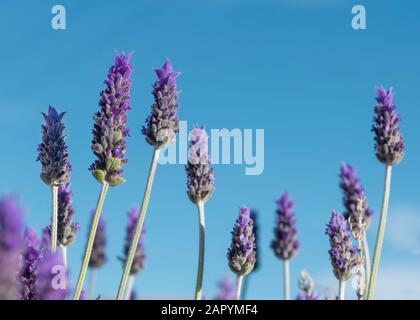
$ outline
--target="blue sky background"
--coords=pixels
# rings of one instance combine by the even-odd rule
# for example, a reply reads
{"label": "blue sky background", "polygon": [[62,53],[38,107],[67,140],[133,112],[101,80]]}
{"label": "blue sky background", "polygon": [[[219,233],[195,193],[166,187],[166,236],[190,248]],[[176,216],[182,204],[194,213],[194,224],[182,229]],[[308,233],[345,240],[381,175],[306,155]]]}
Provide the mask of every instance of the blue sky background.
{"label": "blue sky background", "polygon": [[[127,183],[109,191],[102,216],[107,222],[108,262],[99,272],[96,292],[108,298],[115,295],[122,271],[121,263],[117,259],[122,250],[128,209],[140,203],[152,150],[139,133],[152,104],[151,86],[155,79],[153,68],[158,67],[169,57],[175,68],[183,73],[179,78],[181,119],[215,128],[265,129],[265,170],[261,176],[246,176],[242,165],[216,165],[215,170],[217,190],[207,206],[207,244],[204,285],[204,293],[209,299],[215,295],[217,282],[225,275],[232,276],[225,257],[230,241],[230,233],[240,205],[245,204],[259,210],[261,226],[261,269],[250,279],[249,298],[282,299],[282,268],[269,247],[274,219],[275,201],[286,188],[295,201],[301,251],[292,262],[292,295],[297,294],[296,281],[300,269],[308,269],[322,293],[327,285],[337,289],[327,254],[328,242],[323,230],[332,209],[342,210],[337,174],[342,160],[351,163],[361,177],[371,205],[377,213],[380,206],[384,170],[374,156],[371,128],[376,85],[393,86],[396,92],[396,101],[403,120],[402,127],[406,143],[406,158],[394,171],[390,215],[378,282],[378,298],[420,298],[420,251],[419,180],[420,146],[416,141],[420,134],[420,108],[418,96],[420,85],[419,3],[395,1],[260,0],[140,1],[41,1],[3,0],[0,5],[0,26],[2,73],[0,80],[0,150],[0,192],[16,192],[25,208],[27,224],[40,231],[50,220],[50,189],[39,180],[40,165],[36,161],[36,148],[40,140],[41,111],[46,111],[49,103],[68,113],[65,117],[71,161],[73,166],[72,183],[76,216],[82,227],[75,244],[69,248],[70,269],[73,284],[77,277],[85,244],[90,210],[95,206],[100,187],[87,170],[94,157],[90,149],[92,119],[108,68],[113,62],[114,50],[136,51],[132,61],[133,68],[132,109],[127,120],[132,133],[127,145],[128,164],[124,167]],[[198,230],[196,209],[187,198],[183,165],[166,165],[158,168],[146,223],[147,268],[137,277],[135,288],[140,298],[192,298],[195,284]],[[367,10],[367,31],[356,31],[351,28],[351,9],[354,4],[364,4]],[[56,31],[51,28],[51,7],[61,3],[67,8],[67,31]],[[377,223],[376,213],[369,236],[372,250]]]}

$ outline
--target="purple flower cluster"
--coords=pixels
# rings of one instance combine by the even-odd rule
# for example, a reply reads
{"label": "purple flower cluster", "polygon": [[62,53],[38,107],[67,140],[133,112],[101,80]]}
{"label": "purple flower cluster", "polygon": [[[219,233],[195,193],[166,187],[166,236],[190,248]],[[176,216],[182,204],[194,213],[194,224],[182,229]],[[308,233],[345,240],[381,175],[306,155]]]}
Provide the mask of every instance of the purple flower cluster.
{"label": "purple flower cluster", "polygon": [[333,212],[330,221],[327,225],[326,229],[326,233],[329,237],[330,243],[330,247],[329,253],[334,274],[337,279],[341,281],[346,281],[352,276],[352,269],[356,264],[356,248],[352,246],[351,236],[348,225],[342,215],[334,211]]}
{"label": "purple flower cluster", "polygon": [[293,211],[293,207],[294,203],[289,198],[286,191],[277,202],[278,207],[276,213],[277,213],[276,222],[276,227],[274,228],[274,232],[275,238],[272,242],[271,247],[273,248],[275,255],[279,258],[283,260],[288,260],[292,258],[297,254],[299,247],[299,243],[297,239],[297,231],[295,226],[296,222],[295,218],[295,214]]}
{"label": "purple flower cluster", "polygon": [[[126,230],[126,236],[124,248],[124,258],[119,260],[123,261],[123,267],[124,265],[129,253],[130,248],[134,235],[139,215],[139,210],[133,207],[128,213],[128,222]],[[143,227],[137,247],[132,265],[130,272],[130,275],[134,275],[141,271],[145,267],[146,257],[144,247],[144,242],[145,230]]]}
{"label": "purple flower cluster", "polygon": [[256,259],[253,271],[254,272],[259,268],[261,264],[260,261],[260,248],[259,243],[260,245],[259,237],[259,233],[258,212],[254,210],[251,209],[250,212],[250,216],[253,221],[253,227],[255,239],[256,247],[255,249],[256,253]]}
{"label": "purple flower cluster", "polygon": [[72,201],[73,194],[68,183],[67,185],[60,186],[58,190],[58,243],[62,246],[67,246],[71,244],[75,240],[76,234],[80,227],[78,223],[73,222],[74,210]]}
{"label": "purple flower cluster", "polygon": [[238,220],[237,219],[232,232],[232,237],[231,246],[228,250],[227,258],[230,269],[239,276],[243,276],[246,275],[252,271],[255,265],[256,259],[256,252],[255,237],[253,225],[253,221],[250,215],[250,209],[244,206],[240,208]]}
{"label": "purple flower cluster", "polygon": [[310,294],[304,293],[299,293],[296,299],[297,300],[320,300],[318,295],[314,293],[308,293]]}
{"label": "purple flower cluster", "polygon": [[95,178],[101,183],[106,182],[113,186],[121,184],[125,181],[121,176],[123,174],[122,165],[128,161],[125,156],[126,146],[125,138],[130,135],[127,126],[127,114],[130,109],[131,74],[132,68],[130,64],[131,54],[126,56],[124,53],[116,56],[114,65],[109,68],[107,79],[105,81],[106,89],[100,93],[101,98],[99,102],[100,110],[94,116],[95,123],[93,130],[92,149],[97,159],[91,166],[90,169]]}
{"label": "purple flower cluster", "polygon": [[396,165],[404,158],[404,146],[403,137],[400,131],[399,125],[400,123],[400,117],[397,112],[393,99],[394,94],[392,89],[386,90],[382,87],[377,89],[377,96],[376,98],[377,104],[374,110],[375,112],[374,124],[372,130],[375,134],[375,144],[376,156],[379,161],[387,165]]}
{"label": "purple flower cluster", "polygon": [[174,70],[171,63],[168,58],[165,63],[160,69],[156,69],[155,71],[158,78],[153,87],[153,94],[155,101],[151,108],[151,112],[147,118],[146,123],[142,130],[142,132],[145,136],[148,143],[158,149],[160,149],[174,142],[179,129],[178,106],[177,98],[179,94],[176,85],[176,77],[180,74]]}
{"label": "purple flower cluster", "polygon": [[187,179],[187,193],[191,201],[196,204],[200,202],[207,202],[213,194],[215,188],[214,185],[214,175],[213,170],[210,166],[210,157],[208,151],[208,136],[204,128],[196,126],[190,131],[189,138],[191,142],[188,155],[188,164],[186,165]]}
{"label": "purple flower cluster", "polygon": [[[105,223],[101,218],[98,223],[98,227],[97,228],[93,245],[91,255],[89,262],[89,268],[99,268],[104,265],[107,259],[105,252],[106,241],[105,230]],[[91,225],[94,217],[94,210],[91,213]]]}
{"label": "purple flower cluster", "polygon": [[67,147],[65,143],[65,136],[64,131],[65,127],[62,121],[65,113],[58,113],[54,107],[49,106],[48,114],[42,113],[45,121],[45,124],[41,126],[42,134],[42,141],[38,148],[38,156],[37,160],[41,163],[42,167],[41,172],[41,178],[47,185],[54,186],[59,186],[69,182],[69,175],[71,168],[68,158],[68,154]]}
{"label": "purple flower cluster", "polygon": [[229,277],[225,277],[223,280],[218,283],[218,293],[216,297],[215,296],[215,300],[235,300],[235,292],[236,288],[235,284],[231,281]]}
{"label": "purple flower cluster", "polygon": [[22,225],[23,211],[17,203],[16,199],[10,196],[5,196],[0,198],[0,300],[14,300],[18,298],[20,289],[17,279],[17,274],[19,267],[20,254],[23,246],[22,231]]}

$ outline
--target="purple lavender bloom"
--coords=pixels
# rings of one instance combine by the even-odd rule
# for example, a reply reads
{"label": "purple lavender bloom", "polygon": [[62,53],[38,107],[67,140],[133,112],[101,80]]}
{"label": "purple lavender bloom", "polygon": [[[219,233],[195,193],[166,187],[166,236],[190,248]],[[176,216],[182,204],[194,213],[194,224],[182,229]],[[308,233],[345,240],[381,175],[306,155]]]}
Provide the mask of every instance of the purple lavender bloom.
{"label": "purple lavender bloom", "polygon": [[293,211],[293,207],[294,203],[289,198],[286,191],[277,202],[278,207],[276,211],[277,216],[276,219],[276,227],[274,228],[274,232],[275,238],[272,242],[271,246],[273,249],[276,256],[280,259],[284,260],[288,260],[292,258],[297,254],[299,247],[299,243],[297,239],[297,231],[295,226],[296,222],[295,218],[295,214]]}
{"label": "purple lavender bloom", "polygon": [[[352,166],[348,164],[343,163],[340,168],[340,187],[343,193],[343,204],[346,210],[343,214],[347,222],[350,216],[354,222],[359,215],[357,211],[357,207],[360,200],[364,195],[364,189],[360,183],[358,178]],[[373,214],[373,210],[367,206],[366,202],[364,212],[365,221],[368,222]]]}
{"label": "purple lavender bloom", "polygon": [[253,226],[253,221],[251,217],[249,208],[244,206],[240,208],[239,216],[234,226],[232,233],[232,239],[231,246],[228,250],[227,256],[230,269],[239,276],[243,276],[246,275],[252,271],[255,265],[256,259],[256,251],[255,238]]}
{"label": "purple lavender bloom", "polygon": [[377,104],[374,110],[375,111],[374,124],[372,130],[375,134],[375,150],[377,159],[384,164],[389,165],[396,165],[404,158],[404,146],[403,137],[400,131],[399,125],[400,123],[400,117],[396,110],[396,106],[393,101],[394,94],[392,89],[386,90],[382,87],[378,87],[377,92],[378,96],[376,98]]}
{"label": "purple lavender bloom", "polygon": [[79,300],[88,300],[88,298],[84,290],[82,290],[80,295]]}
{"label": "purple lavender bloom", "polygon": [[319,295],[318,295],[314,293],[308,293],[310,294],[305,293],[301,293],[297,296],[296,300],[320,300]]}
{"label": "purple lavender bloom", "polygon": [[329,237],[331,249],[328,251],[330,256],[333,272],[336,278],[341,281],[346,281],[352,276],[352,269],[356,264],[356,248],[352,246],[351,236],[349,227],[343,216],[337,212],[333,211],[330,221],[327,225],[326,233]]}
{"label": "purple lavender bloom", "polygon": [[148,143],[158,149],[162,148],[174,142],[179,129],[178,106],[177,100],[179,95],[176,85],[176,77],[180,74],[174,70],[171,63],[168,58],[164,65],[159,69],[155,70],[158,79],[153,86],[153,95],[156,102],[152,105],[150,115],[147,117],[145,126],[142,127],[142,132],[145,136]]}
{"label": "purple lavender bloom", "polygon": [[[132,208],[128,213],[128,224],[126,230],[126,236],[124,248],[124,258],[120,258],[124,266],[127,258],[135,231],[138,219],[139,214],[139,210],[136,208]],[[141,271],[145,266],[146,257],[144,247],[144,243],[145,229],[143,228],[137,247],[132,265],[130,272],[130,275],[134,275]]]}
{"label": "purple lavender bloom", "polygon": [[218,293],[216,297],[215,296],[215,300],[235,300],[235,292],[236,288],[235,284],[231,281],[229,277],[225,277],[223,280],[218,283]]}
{"label": "purple lavender bloom", "polygon": [[18,299],[20,288],[16,278],[19,268],[20,255],[23,245],[23,241],[21,233],[22,227],[23,210],[18,206],[16,199],[11,196],[4,196],[0,198],[0,300],[13,300]]}
{"label": "purple lavender bloom", "polygon": [[120,176],[123,174],[122,165],[128,161],[125,156],[126,146],[125,138],[130,135],[127,126],[127,114],[130,109],[131,74],[132,68],[130,64],[131,54],[127,56],[123,53],[116,56],[114,65],[109,68],[107,79],[105,81],[106,89],[100,93],[101,98],[99,102],[100,110],[94,116],[95,123],[93,130],[92,149],[97,159],[91,166],[90,169],[95,178],[101,183],[105,181],[112,186],[122,184],[125,180]]}
{"label": "purple lavender bloom", "polygon": [[196,204],[200,202],[204,203],[208,201],[214,192],[214,175],[213,170],[210,166],[210,157],[208,151],[208,136],[204,128],[196,126],[189,132],[190,146],[188,156],[188,164],[186,165],[187,179],[187,193],[191,201]]}
{"label": "purple lavender bloom", "polygon": [[72,201],[73,194],[68,183],[67,185],[60,186],[58,190],[58,243],[62,246],[67,246],[71,244],[75,240],[76,234],[80,227],[78,223],[73,222],[74,210]]}
{"label": "purple lavender bloom", "polygon": [[[90,268],[99,268],[104,265],[107,259],[105,252],[106,241],[105,230],[105,223],[101,218],[98,223],[98,224],[90,258],[89,265]],[[94,217],[94,210],[91,213],[91,225]]]}
{"label": "purple lavender bloom", "polygon": [[54,253],[48,250],[43,250],[42,258],[39,264],[38,277],[35,286],[35,293],[36,297],[40,300],[65,300],[68,290],[67,289],[67,277],[66,270],[61,258],[61,254],[58,252]]}
{"label": "purple lavender bloom", "polygon": [[21,300],[39,300],[35,293],[35,285],[38,278],[39,270],[39,265],[42,260],[42,255],[41,242],[36,233],[33,229],[26,229],[24,235],[25,247],[22,254],[20,271],[19,276],[22,287],[21,288]]}
{"label": "purple lavender bloom", "polygon": [[252,209],[251,208],[250,214],[251,218],[253,221],[253,226],[255,239],[256,247],[256,259],[253,271],[254,273],[260,266],[260,249],[259,242],[260,244],[259,237],[259,229],[258,216],[258,212]]}
{"label": "purple lavender bloom", "polygon": [[68,154],[67,147],[65,143],[65,136],[64,131],[65,127],[62,121],[65,113],[58,113],[54,107],[50,106],[49,105],[48,114],[42,113],[45,121],[45,124],[41,126],[42,134],[42,141],[38,148],[38,156],[37,161],[40,161],[42,167],[41,174],[41,178],[48,186],[59,186],[69,182],[69,175],[71,168],[68,158]]}

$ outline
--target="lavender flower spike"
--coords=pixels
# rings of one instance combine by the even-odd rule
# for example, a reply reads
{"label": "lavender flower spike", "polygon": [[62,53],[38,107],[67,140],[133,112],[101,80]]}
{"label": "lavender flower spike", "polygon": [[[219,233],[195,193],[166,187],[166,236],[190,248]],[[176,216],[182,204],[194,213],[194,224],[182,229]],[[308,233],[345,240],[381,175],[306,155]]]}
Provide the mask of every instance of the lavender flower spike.
{"label": "lavender flower spike", "polygon": [[151,112],[146,121],[146,123],[142,130],[142,132],[145,136],[148,143],[158,149],[160,149],[174,142],[179,129],[178,108],[178,104],[177,100],[179,95],[176,85],[176,78],[181,73],[174,71],[171,63],[168,58],[165,63],[160,69],[156,69],[155,71],[158,78],[153,87],[153,94],[155,101],[151,108]]}
{"label": "lavender flower spike", "polygon": [[377,159],[384,164],[393,166],[397,164],[404,158],[404,144],[403,137],[400,131],[399,125],[400,121],[400,117],[397,112],[393,99],[394,94],[392,88],[387,90],[382,87],[378,87],[377,92],[374,123],[372,130],[375,135],[375,147]]}
{"label": "lavender flower spike", "polygon": [[352,269],[356,263],[355,255],[357,250],[352,245],[350,230],[348,225],[342,215],[334,211],[333,212],[330,221],[327,225],[326,229],[326,233],[329,237],[331,247],[329,251],[333,272],[339,283],[339,296],[340,300],[344,300],[345,282],[352,276]]}
{"label": "lavender flower spike", "polygon": [[250,209],[244,206],[240,208],[239,216],[234,226],[232,233],[232,242],[227,255],[229,267],[238,277],[238,281],[236,295],[236,299],[239,300],[241,293],[241,289],[243,277],[250,273],[254,268],[256,261],[256,250],[255,237],[253,225],[253,221],[250,215]]}
{"label": "lavender flower spike", "polygon": [[235,298],[235,286],[233,282],[231,281],[229,277],[225,277],[223,280],[218,283],[218,293],[216,297],[215,296],[215,300],[234,300]]}
{"label": "lavender flower spike", "polygon": [[109,68],[108,76],[104,83],[106,86],[105,90],[100,93],[101,98],[99,102],[100,110],[94,116],[95,125],[93,129],[92,150],[97,158],[90,168],[95,178],[101,183],[105,182],[112,186],[120,185],[125,181],[122,177],[123,171],[121,166],[129,160],[125,157],[126,147],[125,137],[129,136],[129,130],[126,125],[127,123],[127,113],[131,108],[130,104],[131,76],[132,68],[130,64],[131,54],[127,56],[123,53],[116,56],[114,65]]}
{"label": "lavender flower spike", "polygon": [[21,236],[22,226],[23,211],[19,206],[14,198],[10,196],[0,197],[0,300],[16,300],[19,296],[19,285],[16,278],[17,271],[19,268],[19,259],[23,244],[22,234]]}
{"label": "lavender flower spike", "polygon": [[[96,269],[101,267],[106,263],[107,259],[105,252],[106,241],[105,228],[105,222],[100,218],[98,225],[95,237],[89,262],[89,268]],[[93,221],[94,215],[93,210],[91,214],[91,218]],[[91,223],[92,225],[92,220]]]}
{"label": "lavender flower spike", "polygon": [[35,293],[39,300],[64,300],[66,297],[68,291],[67,286],[67,276],[63,262],[61,256],[58,252],[54,253],[48,250],[44,250],[42,260],[40,261],[37,281],[35,285]]}
{"label": "lavender flower spike", "polygon": [[65,127],[62,121],[65,113],[58,113],[54,107],[50,106],[49,105],[48,114],[42,113],[45,121],[45,124],[41,126],[42,132],[42,141],[38,148],[38,156],[37,160],[41,163],[42,167],[41,174],[41,178],[48,186],[59,186],[69,182],[69,175],[71,168],[68,158],[68,153],[66,144],[64,131]]}

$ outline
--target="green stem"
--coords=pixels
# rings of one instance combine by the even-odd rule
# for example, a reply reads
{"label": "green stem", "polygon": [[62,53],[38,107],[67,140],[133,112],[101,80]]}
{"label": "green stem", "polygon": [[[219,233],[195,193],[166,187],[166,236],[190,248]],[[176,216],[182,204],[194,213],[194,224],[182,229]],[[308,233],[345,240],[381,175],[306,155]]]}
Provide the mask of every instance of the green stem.
{"label": "green stem", "polygon": [[241,300],[241,292],[243,280],[244,276],[240,275],[242,276],[238,276],[237,279],[236,296],[236,300]]}
{"label": "green stem", "polygon": [[380,215],[380,219],[378,228],[376,242],[375,247],[370,278],[368,289],[367,299],[371,301],[374,297],[377,277],[378,273],[379,265],[383,243],[386,223],[388,210],[390,192],[391,184],[391,180],[392,166],[386,164],[385,169],[385,181],[384,186],[382,206]]}
{"label": "green stem", "polygon": [[160,150],[155,147],[153,154],[146,185],[141,206],[139,218],[137,222],[135,232],[130,248],[128,256],[126,260],[123,274],[121,279],[117,296],[117,300],[122,300],[124,296],[125,289],[127,284],[130,272],[142,230],[152,189],[153,183],[154,178],[157,166]]}
{"label": "green stem", "polygon": [[284,286],[284,300],[290,300],[290,267],[289,260],[284,260],[283,263]]}
{"label": "green stem", "polygon": [[65,246],[61,246],[60,244],[60,246],[62,257],[63,264],[66,269],[67,269],[67,247]]}
{"label": "green stem", "polygon": [[339,293],[338,300],[345,300],[346,281],[339,280]]}
{"label": "green stem", "polygon": [[51,250],[52,252],[56,252],[57,248],[57,239],[58,219],[58,186],[51,186],[52,200],[52,206],[51,227]]}
{"label": "green stem", "polygon": [[365,260],[365,267],[364,265],[365,271],[365,275],[364,273],[365,281],[365,289],[366,291],[364,295],[366,297],[368,285],[369,283],[371,267],[370,254],[369,249],[367,236],[365,231],[365,233],[363,241],[363,248]]}
{"label": "green stem", "polygon": [[197,276],[195,294],[195,300],[201,300],[202,296],[202,287],[203,277],[204,265],[205,243],[205,217],[204,204],[201,200],[197,204],[199,220],[199,252],[198,263]]}
{"label": "green stem", "polygon": [[124,300],[130,300],[132,291],[134,285],[135,277],[134,275],[130,275],[128,281],[126,288],[126,290],[124,296]]}
{"label": "green stem", "polygon": [[86,274],[91,255],[91,253],[96,233],[97,228],[101,214],[104,202],[109,186],[108,182],[103,182],[99,198],[98,199],[96,207],[95,212],[90,231],[83,260],[76,287],[74,295],[73,300],[79,300]]}

